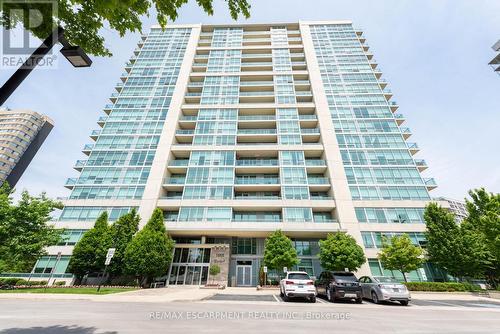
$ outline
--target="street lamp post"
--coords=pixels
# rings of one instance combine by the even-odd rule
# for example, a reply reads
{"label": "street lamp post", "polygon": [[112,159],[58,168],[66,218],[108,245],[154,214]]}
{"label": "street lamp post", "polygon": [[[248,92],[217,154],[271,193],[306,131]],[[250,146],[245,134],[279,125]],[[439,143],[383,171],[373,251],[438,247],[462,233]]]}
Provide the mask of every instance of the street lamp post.
{"label": "street lamp post", "polygon": [[64,30],[62,27],[58,26],[42,43],[23,64],[4,84],[0,89],[0,105],[3,105],[10,96],[43,58],[52,48],[58,41],[64,46],[60,51],[71,64],[75,67],[89,67],[92,63],[92,61],[79,46],[73,46],[64,38]]}

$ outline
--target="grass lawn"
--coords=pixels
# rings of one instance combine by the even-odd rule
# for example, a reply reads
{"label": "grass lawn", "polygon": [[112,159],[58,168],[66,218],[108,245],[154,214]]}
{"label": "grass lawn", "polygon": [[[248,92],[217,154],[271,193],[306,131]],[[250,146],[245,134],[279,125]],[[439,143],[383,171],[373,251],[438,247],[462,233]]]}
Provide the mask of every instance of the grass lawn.
{"label": "grass lawn", "polygon": [[100,292],[97,292],[97,288],[53,288],[48,287],[45,292],[45,288],[29,288],[9,290],[0,290],[0,293],[47,293],[70,294],[81,294],[102,295],[130,291],[137,290],[134,288],[112,288],[104,287],[100,289]]}

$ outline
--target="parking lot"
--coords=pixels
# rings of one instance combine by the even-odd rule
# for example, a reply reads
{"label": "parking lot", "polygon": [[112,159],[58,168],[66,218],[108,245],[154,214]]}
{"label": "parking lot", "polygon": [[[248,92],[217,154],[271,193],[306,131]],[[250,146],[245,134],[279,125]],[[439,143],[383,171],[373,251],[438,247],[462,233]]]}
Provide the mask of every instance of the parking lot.
{"label": "parking lot", "polygon": [[[436,307],[473,308],[500,309],[500,300],[490,299],[486,300],[482,298],[471,299],[466,295],[461,299],[432,299],[427,296],[423,297],[416,295],[413,298],[408,307],[427,307],[431,306]],[[299,304],[310,304],[307,300],[298,298],[292,299],[288,302],[285,302],[279,294],[236,294],[218,293],[214,295],[203,299],[205,301],[219,301],[242,302],[259,302],[276,303]],[[346,301],[342,300],[335,303],[335,305],[351,305],[355,306],[372,305],[383,307],[403,307],[398,303],[385,302],[377,305],[368,300],[364,300],[362,305],[357,304],[353,301]],[[318,298],[316,303],[323,304],[333,304],[322,298]]]}

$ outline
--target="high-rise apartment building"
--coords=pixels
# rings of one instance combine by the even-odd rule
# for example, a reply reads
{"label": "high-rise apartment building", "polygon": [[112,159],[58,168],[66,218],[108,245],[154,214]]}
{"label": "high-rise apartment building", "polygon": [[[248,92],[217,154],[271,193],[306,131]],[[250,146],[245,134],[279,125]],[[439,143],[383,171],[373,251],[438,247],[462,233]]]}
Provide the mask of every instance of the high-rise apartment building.
{"label": "high-rise apartment building", "polygon": [[440,197],[436,200],[443,202],[447,202],[448,204],[447,206],[449,211],[453,213],[455,217],[455,220],[458,224],[462,222],[468,215],[466,204],[464,201],[457,200],[445,197]]}
{"label": "high-rise apartment building", "polygon": [[[362,33],[348,21],[329,21],[280,24],[214,25],[169,25],[165,30],[155,27],[141,39],[104,111],[98,122],[102,129],[93,131],[91,137],[96,143],[85,145],[83,152],[89,157],[75,164],[80,177],[69,179],[65,186],[72,190],[57,225],[67,228],[67,242],[50,248],[51,256],[41,259],[35,268],[35,273],[49,272],[55,265],[58,251],[63,255],[58,271],[63,274],[73,245],[103,210],[108,210],[112,221],[132,208],[138,208],[143,226],[156,206],[163,210],[167,229],[176,242],[173,264],[165,270],[166,284],[202,284],[207,282],[209,264],[218,263],[222,270],[222,280],[233,286],[258,285],[265,237],[274,230],[282,229],[293,241],[301,261],[297,268],[318,276],[322,269],[317,257],[319,240],[326,237],[329,232],[344,231],[352,235],[365,250],[368,261],[360,270],[359,274],[400,275],[383,269],[376,257],[384,237],[407,232],[416,245],[425,245],[423,209],[430,199],[429,191],[437,185],[420,174],[427,168],[425,161],[413,158],[420,148],[408,140],[412,133],[404,124],[405,120],[392,96]],[[410,274],[412,280],[431,280],[436,273],[430,264]]]}
{"label": "high-rise apartment building", "polygon": [[14,187],[43,143],[53,127],[53,121],[48,117],[29,110],[11,110],[4,108],[0,108],[0,185],[6,180],[12,188]]}

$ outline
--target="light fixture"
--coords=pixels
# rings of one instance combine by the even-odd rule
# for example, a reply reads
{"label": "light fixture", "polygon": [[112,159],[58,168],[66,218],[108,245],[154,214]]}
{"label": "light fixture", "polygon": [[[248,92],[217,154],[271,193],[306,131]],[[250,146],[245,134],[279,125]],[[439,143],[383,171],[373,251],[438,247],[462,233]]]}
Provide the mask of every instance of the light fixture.
{"label": "light fixture", "polygon": [[64,46],[60,51],[69,62],[75,67],[90,67],[92,63],[92,61],[80,46],[70,46],[68,47]]}

